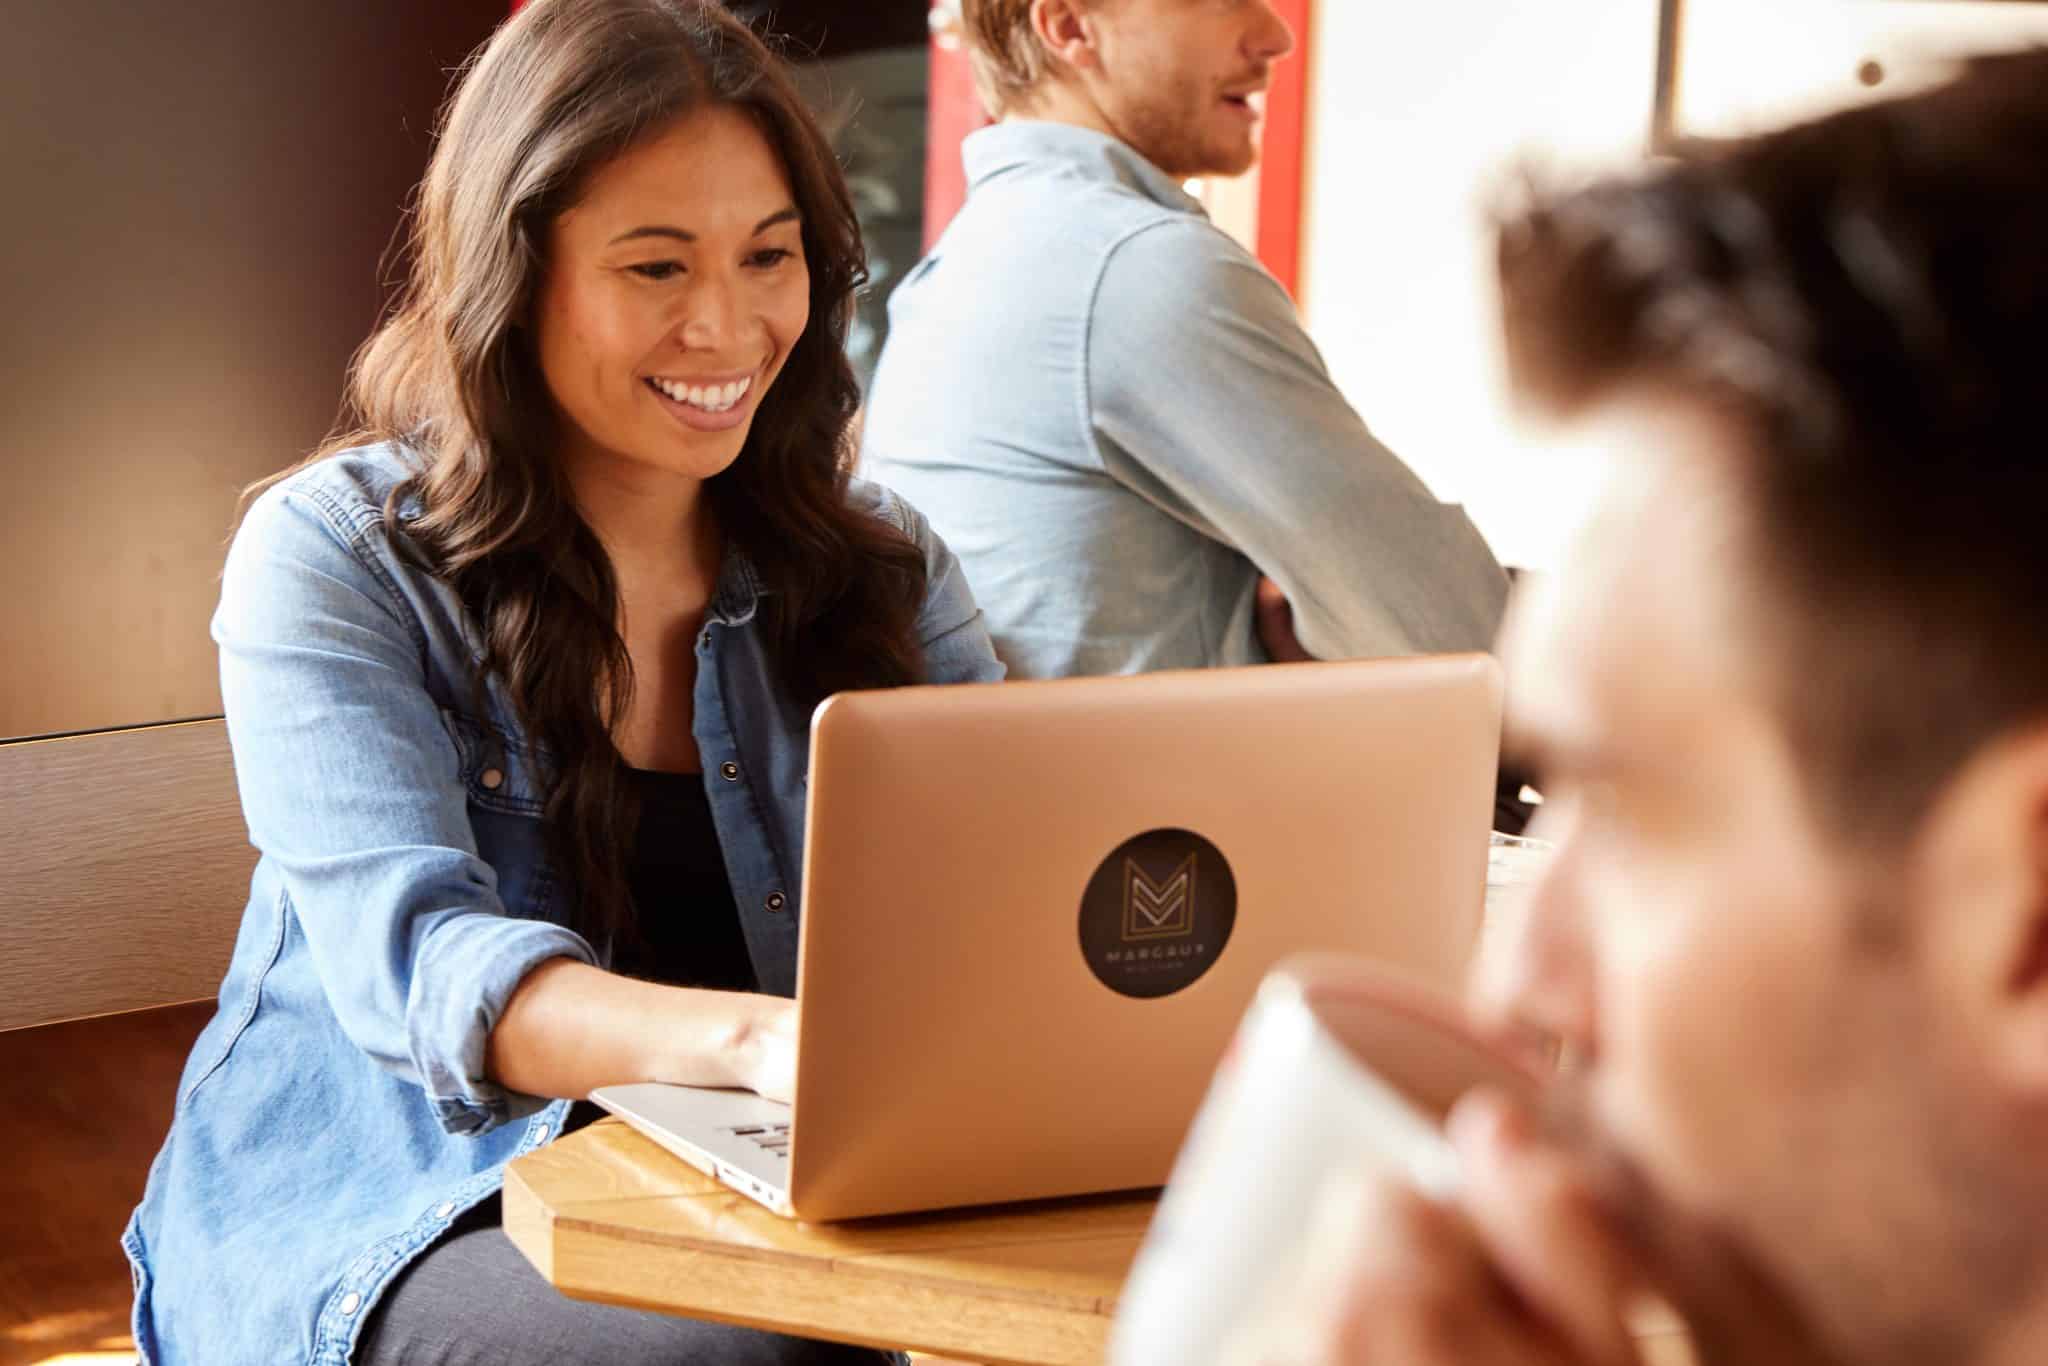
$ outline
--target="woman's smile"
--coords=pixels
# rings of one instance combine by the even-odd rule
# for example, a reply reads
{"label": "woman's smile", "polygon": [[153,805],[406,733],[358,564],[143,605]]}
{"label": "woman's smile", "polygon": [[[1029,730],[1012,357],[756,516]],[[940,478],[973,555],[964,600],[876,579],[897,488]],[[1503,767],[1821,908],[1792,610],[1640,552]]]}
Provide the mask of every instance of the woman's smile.
{"label": "woman's smile", "polygon": [[755,404],[751,402],[757,386],[755,371],[740,376],[680,377],[648,376],[644,382],[659,404],[684,425],[699,431],[725,431],[748,422]]}

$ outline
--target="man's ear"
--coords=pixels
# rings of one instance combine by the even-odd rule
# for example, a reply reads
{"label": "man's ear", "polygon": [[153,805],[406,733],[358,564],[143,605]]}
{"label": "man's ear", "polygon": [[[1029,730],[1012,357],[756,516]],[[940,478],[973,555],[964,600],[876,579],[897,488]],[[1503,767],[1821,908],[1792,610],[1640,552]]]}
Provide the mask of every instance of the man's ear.
{"label": "man's ear", "polygon": [[1099,66],[1095,18],[1088,12],[1084,0],[1032,0],[1029,17],[1033,34],[1052,59],[1056,67],[1072,71],[1088,70]]}
{"label": "man's ear", "polygon": [[2023,913],[2009,935],[2004,979],[2014,1013],[2013,1056],[2008,1063],[2021,1073],[2033,1101],[2048,1107],[2048,725],[2037,728],[2022,741],[2025,779],[2019,796],[2025,814],[2018,823],[2021,848],[2017,850],[2019,873],[2024,878]]}
{"label": "man's ear", "polygon": [[2048,721],[2023,728],[1989,744],[1956,775],[1924,825],[1916,871],[1919,935],[1936,975],[1935,990],[1963,1012],[1995,1080],[2013,1101],[2048,1115]]}

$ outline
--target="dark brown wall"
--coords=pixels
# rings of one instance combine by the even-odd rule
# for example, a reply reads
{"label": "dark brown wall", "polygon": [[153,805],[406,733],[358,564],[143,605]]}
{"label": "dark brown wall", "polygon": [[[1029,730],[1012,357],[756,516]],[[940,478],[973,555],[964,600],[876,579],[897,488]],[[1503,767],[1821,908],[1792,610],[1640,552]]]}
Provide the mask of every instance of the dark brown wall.
{"label": "dark brown wall", "polygon": [[238,488],[304,454],[333,423],[345,364],[382,306],[379,264],[427,156],[432,118],[454,68],[506,13],[501,0],[0,0],[0,480],[0,736],[94,728],[216,712],[215,657],[206,630]]}

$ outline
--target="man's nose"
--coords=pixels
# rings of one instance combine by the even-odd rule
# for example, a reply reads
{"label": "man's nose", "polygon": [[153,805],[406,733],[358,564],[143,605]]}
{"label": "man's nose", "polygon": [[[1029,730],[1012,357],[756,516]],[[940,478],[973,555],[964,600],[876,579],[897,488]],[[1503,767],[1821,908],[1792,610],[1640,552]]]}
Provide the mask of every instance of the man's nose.
{"label": "man's nose", "polygon": [[1248,54],[1257,60],[1265,62],[1276,61],[1288,55],[1295,48],[1295,36],[1288,24],[1270,2],[1262,0],[1260,22],[1249,36],[1246,45]]}
{"label": "man's nose", "polygon": [[1487,919],[1469,983],[1468,1002],[1476,1017],[1492,1032],[1566,1048],[1582,1059],[1591,1055],[1595,1035],[1594,975],[1586,929],[1587,905],[1579,892],[1574,850],[1568,837],[1549,855],[1540,871],[1526,869],[1522,880],[1505,880],[1489,887]]}

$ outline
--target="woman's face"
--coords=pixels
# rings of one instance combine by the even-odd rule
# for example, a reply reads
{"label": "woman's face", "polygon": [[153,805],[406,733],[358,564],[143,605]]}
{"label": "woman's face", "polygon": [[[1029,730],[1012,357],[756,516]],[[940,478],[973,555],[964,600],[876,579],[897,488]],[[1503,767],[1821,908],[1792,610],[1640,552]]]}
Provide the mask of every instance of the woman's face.
{"label": "woman's face", "polygon": [[629,477],[662,472],[702,481],[725,469],[739,455],[759,406],[809,321],[809,280],[797,205],[782,163],[761,128],[742,111],[714,105],[679,119],[594,172],[581,199],[554,222],[534,317],[539,364],[555,408],[564,420],[565,460]]}

